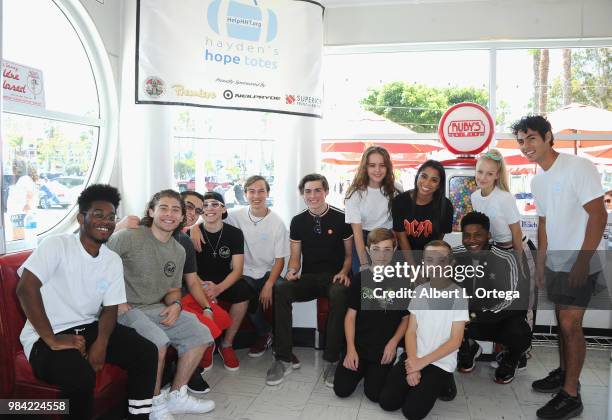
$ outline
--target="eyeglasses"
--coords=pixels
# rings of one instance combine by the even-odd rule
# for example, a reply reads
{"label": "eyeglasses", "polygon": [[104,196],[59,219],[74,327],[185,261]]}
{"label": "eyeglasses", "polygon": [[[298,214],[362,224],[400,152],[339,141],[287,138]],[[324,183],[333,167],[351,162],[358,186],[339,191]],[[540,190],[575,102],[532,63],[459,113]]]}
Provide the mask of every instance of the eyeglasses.
{"label": "eyeglasses", "polygon": [[194,212],[199,215],[203,214],[204,211],[203,208],[196,207],[193,203],[186,201],[185,204],[186,209]]}
{"label": "eyeglasses", "polygon": [[319,216],[314,216],[315,225],[314,226],[314,232],[319,235],[322,233],[321,221],[321,217]]}
{"label": "eyeglasses", "polygon": [[218,201],[212,201],[203,203],[203,207],[204,209],[209,208],[215,208],[215,209],[220,207],[224,205]]}
{"label": "eyeglasses", "polygon": [[[116,223],[119,219],[119,218],[116,214],[112,213],[106,216],[104,214],[102,211],[94,211],[90,213],[90,217],[99,222],[104,221],[112,223]],[[82,212],[83,216],[87,216],[88,212]]]}

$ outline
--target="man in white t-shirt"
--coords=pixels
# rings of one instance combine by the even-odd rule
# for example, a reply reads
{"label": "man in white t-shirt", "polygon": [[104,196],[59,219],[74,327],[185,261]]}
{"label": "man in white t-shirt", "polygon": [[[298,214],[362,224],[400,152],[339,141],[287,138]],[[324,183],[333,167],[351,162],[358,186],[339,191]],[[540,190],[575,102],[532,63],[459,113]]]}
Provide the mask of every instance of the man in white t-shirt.
{"label": "man in white t-shirt", "polygon": [[93,414],[93,399],[96,374],[107,361],[128,370],[129,418],[149,419],[155,382],[158,350],[154,344],[137,334],[135,330],[117,324],[117,306],[126,302],[126,297],[121,258],[104,245],[114,231],[119,194],[115,188],[107,185],[92,185],[81,193],[78,199],[79,213],[77,217],[80,227],[78,235],[66,234],[47,238],[32,254],[17,271],[21,278],[17,288],[17,295],[28,319],[19,337],[36,377],[61,388],[61,398],[69,398],[70,419],[90,419]]}
{"label": "man in white t-shirt", "polygon": [[272,305],[273,287],[279,278],[284,267],[285,259],[290,255],[288,230],[281,218],[268,207],[266,202],[270,191],[270,186],[266,179],[258,174],[250,177],[245,181],[244,188],[249,206],[238,210],[229,212],[228,223],[242,230],[244,236],[245,246],[243,277],[248,284],[257,292],[259,297],[249,307],[249,316],[257,331],[258,337],[247,354],[251,357],[259,357],[272,345],[272,328],[265,319],[264,311]]}
{"label": "man in white t-shirt", "polygon": [[549,298],[555,303],[555,310],[561,334],[559,336],[560,366],[543,379],[534,382],[532,386],[535,391],[548,393],[557,392],[553,399],[537,412],[538,417],[549,419],[566,419],[579,415],[583,408],[579,391],[579,378],[586,352],[586,346],[582,328],[584,313],[591,297],[595,280],[601,268],[595,251],[600,243],[607,220],[600,178],[595,166],[589,161],[577,156],[557,153],[552,147],[554,140],[550,123],[543,116],[526,116],[511,126],[521,151],[530,161],[538,164],[544,172],[533,178],[531,187],[539,218],[537,280],[541,288],[545,278]]}

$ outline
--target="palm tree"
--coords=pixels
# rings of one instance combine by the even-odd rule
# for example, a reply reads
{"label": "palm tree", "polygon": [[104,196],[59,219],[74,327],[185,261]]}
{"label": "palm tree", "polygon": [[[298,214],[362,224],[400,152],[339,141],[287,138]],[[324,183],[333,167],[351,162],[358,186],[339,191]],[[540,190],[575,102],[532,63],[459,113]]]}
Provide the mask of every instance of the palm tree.
{"label": "palm tree", "polygon": [[539,85],[540,89],[539,102],[539,106],[538,106],[540,114],[546,114],[547,110],[548,92],[548,84],[549,62],[549,49],[542,49],[541,52],[539,74]]}
{"label": "palm tree", "polygon": [[572,73],[571,69],[572,65],[572,56],[571,49],[562,49],[563,61],[563,78],[562,89],[563,105],[569,105],[572,101],[572,87],[571,85]]}
{"label": "palm tree", "polygon": [[540,92],[539,88],[540,76],[540,59],[541,54],[539,49],[534,49],[529,51],[533,57],[533,76],[534,74],[533,81],[534,92],[533,101],[533,114],[539,114],[539,104]]}

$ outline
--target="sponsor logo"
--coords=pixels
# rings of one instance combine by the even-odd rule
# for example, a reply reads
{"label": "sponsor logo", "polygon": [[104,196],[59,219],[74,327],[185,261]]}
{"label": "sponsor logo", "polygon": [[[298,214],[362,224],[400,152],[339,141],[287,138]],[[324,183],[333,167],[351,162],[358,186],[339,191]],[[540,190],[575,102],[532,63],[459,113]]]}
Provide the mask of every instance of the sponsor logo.
{"label": "sponsor logo", "polygon": [[290,104],[290,105],[294,103],[295,101],[295,96],[293,95],[285,95],[285,98],[286,104]]}
{"label": "sponsor logo", "polygon": [[172,88],[176,96],[183,97],[183,96],[194,97],[198,97],[204,99],[215,99],[217,95],[215,92],[211,92],[200,88],[193,89],[180,84],[176,84],[172,86]]}
{"label": "sponsor logo", "polygon": [[227,100],[231,100],[234,96],[234,93],[230,90],[225,90],[223,93],[223,97]]}
{"label": "sponsor logo", "polygon": [[159,77],[152,76],[145,79],[143,88],[146,95],[152,98],[158,98],[165,94],[166,88],[165,82]]}
{"label": "sponsor logo", "polygon": [[451,121],[448,128],[448,133],[449,137],[474,137],[483,136],[485,133],[485,125],[482,121],[478,120],[457,120],[455,121]]}
{"label": "sponsor logo", "polygon": [[219,250],[219,254],[221,258],[225,258],[226,259],[230,257],[231,256],[231,252],[228,246],[222,246]]}
{"label": "sponsor logo", "polygon": [[286,94],[285,99],[286,104],[291,105],[296,105],[314,108],[320,108],[322,102],[320,98],[318,97],[302,95]]}
{"label": "sponsor logo", "polygon": [[219,35],[241,40],[255,42],[271,42],[276,38],[278,29],[278,19],[276,13],[269,9],[263,9],[259,7],[256,0],[251,0],[250,2],[231,0],[214,0],[209,5],[207,11],[207,21],[210,29]]}
{"label": "sponsor logo", "polygon": [[172,261],[168,261],[164,266],[164,274],[168,277],[173,277],[176,271],[176,264]]}
{"label": "sponsor logo", "polygon": [[236,98],[245,99],[265,100],[274,101],[281,101],[281,96],[268,95],[250,94],[236,93],[230,90],[225,90],[223,93],[223,97],[228,100]]}

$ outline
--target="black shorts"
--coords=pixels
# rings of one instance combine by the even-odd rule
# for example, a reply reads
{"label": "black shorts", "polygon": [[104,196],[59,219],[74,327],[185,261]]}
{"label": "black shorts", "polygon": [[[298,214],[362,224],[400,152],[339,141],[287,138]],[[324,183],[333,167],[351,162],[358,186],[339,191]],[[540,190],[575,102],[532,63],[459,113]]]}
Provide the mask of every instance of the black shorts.
{"label": "black shorts", "polygon": [[569,283],[569,272],[554,272],[547,267],[545,271],[546,286],[549,300],[557,305],[570,306],[585,308],[587,307],[592,297],[596,280],[600,273],[598,272],[588,275],[584,283],[576,287],[572,287]]}
{"label": "black shorts", "polygon": [[222,293],[218,295],[218,300],[227,302],[233,304],[251,300],[258,293],[245,281],[242,277]]}

